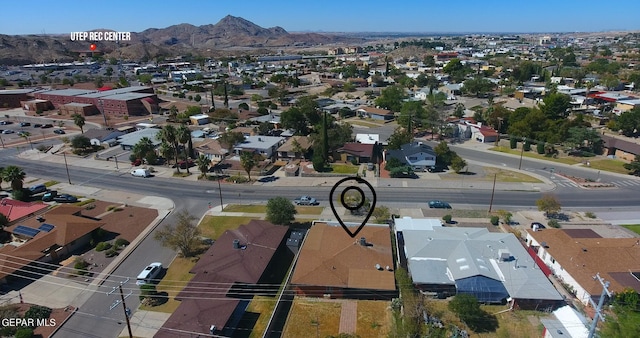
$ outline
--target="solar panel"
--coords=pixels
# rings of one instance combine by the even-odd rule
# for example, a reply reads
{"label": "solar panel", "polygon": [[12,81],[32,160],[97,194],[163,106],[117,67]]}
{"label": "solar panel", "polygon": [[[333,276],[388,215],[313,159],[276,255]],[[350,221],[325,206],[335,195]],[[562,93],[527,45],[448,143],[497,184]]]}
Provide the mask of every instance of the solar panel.
{"label": "solar panel", "polygon": [[22,235],[30,237],[34,237],[38,234],[40,230],[28,227],[21,225],[20,225],[15,228],[14,227],[13,233],[15,234]]}
{"label": "solar panel", "polygon": [[50,224],[44,223],[41,225],[40,225],[38,229],[42,231],[49,232],[54,229],[55,226]]}

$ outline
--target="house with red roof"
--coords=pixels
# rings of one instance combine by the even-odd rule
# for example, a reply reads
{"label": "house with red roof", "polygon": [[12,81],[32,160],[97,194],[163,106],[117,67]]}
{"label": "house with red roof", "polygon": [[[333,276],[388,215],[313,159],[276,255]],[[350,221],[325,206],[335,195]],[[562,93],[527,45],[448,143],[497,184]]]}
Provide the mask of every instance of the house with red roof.
{"label": "house with red roof", "polygon": [[49,206],[41,202],[25,202],[8,198],[3,198],[0,202],[0,213],[6,216],[10,224],[14,222],[22,219],[26,217],[34,215],[47,208]]}

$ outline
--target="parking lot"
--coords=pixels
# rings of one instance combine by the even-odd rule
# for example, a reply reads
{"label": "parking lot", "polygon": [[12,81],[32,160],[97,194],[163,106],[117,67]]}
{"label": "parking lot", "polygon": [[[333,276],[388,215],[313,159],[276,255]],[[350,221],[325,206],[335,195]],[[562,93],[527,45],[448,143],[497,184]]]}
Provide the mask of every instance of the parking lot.
{"label": "parking lot", "polygon": [[43,139],[53,136],[61,136],[68,133],[66,132],[67,126],[65,125],[69,122],[45,120],[37,118],[23,117],[17,118],[5,119],[0,119],[0,137],[4,143],[11,143],[23,141],[27,138],[32,141]]}

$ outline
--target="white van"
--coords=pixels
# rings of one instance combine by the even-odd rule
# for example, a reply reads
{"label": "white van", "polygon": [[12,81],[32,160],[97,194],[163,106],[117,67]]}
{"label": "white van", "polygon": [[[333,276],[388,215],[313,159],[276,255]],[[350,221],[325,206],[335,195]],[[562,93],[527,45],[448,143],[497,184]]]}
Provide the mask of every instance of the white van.
{"label": "white van", "polygon": [[135,169],[131,171],[131,175],[135,177],[150,177],[151,175],[150,171],[147,169]]}
{"label": "white van", "polygon": [[147,266],[138,276],[136,281],[136,285],[141,286],[141,285],[154,283],[153,279],[156,279],[162,270],[162,264],[159,262],[154,262]]}

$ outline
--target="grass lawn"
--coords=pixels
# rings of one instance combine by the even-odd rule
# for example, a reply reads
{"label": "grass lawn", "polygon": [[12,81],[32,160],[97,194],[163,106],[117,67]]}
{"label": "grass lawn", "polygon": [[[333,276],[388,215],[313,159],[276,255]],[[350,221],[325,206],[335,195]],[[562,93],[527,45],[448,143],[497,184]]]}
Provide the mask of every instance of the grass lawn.
{"label": "grass lawn", "polygon": [[358,301],[357,310],[357,319],[356,334],[361,337],[386,337],[389,331],[391,323],[391,311],[388,307],[390,306],[390,302],[386,301],[370,301],[363,300]]}
{"label": "grass lawn", "polygon": [[165,275],[157,286],[157,292],[165,292],[168,294],[168,298],[167,302],[159,306],[151,307],[141,305],[139,309],[168,313],[172,313],[176,310],[180,303],[181,302],[174,299],[174,298],[186,285],[189,280],[193,278],[194,275],[189,273],[189,269],[190,271],[196,263],[196,259],[176,257],[175,259],[168,268]]}
{"label": "grass lawn", "polygon": [[53,181],[48,181],[44,183],[45,187],[47,187],[48,188],[57,184],[60,183],[60,182],[52,180]]}
{"label": "grass lawn", "polygon": [[332,336],[337,336],[339,333],[339,329],[341,310],[341,304],[337,302],[329,302],[319,301],[309,298],[295,298],[284,328],[282,337],[289,337],[293,338],[302,337],[310,337],[317,333],[315,336],[321,337]]}
{"label": "grass lawn", "polygon": [[627,225],[621,225],[621,226],[630,230],[640,235],[640,224],[631,224]]}
{"label": "grass lawn", "polygon": [[246,312],[258,313],[259,317],[257,321],[253,327],[249,338],[255,337],[257,338],[262,336],[267,325],[270,317],[275,307],[276,302],[276,298],[272,297],[259,296],[255,296],[251,301],[248,307],[247,306]]}
{"label": "grass lawn", "polygon": [[528,175],[519,172],[492,167],[482,167],[486,174],[484,178],[486,180],[493,180],[495,174],[496,176],[496,180],[500,182],[514,182],[537,183],[543,183],[540,180]]}
{"label": "grass lawn", "polygon": [[205,216],[199,226],[202,231],[202,236],[213,239],[216,239],[223,234],[226,230],[238,228],[241,225],[247,223],[255,217],[245,217],[223,216]]}
{"label": "grass lawn", "polygon": [[[232,204],[225,207],[224,212],[232,212],[255,213],[266,213],[266,205],[244,205]],[[312,206],[296,206],[297,215],[320,215],[324,209],[322,207]]]}
{"label": "grass lawn", "polygon": [[355,166],[350,164],[337,164],[333,163],[335,164],[331,164],[332,171],[333,173],[346,174],[355,174],[359,171],[359,166]]}
{"label": "grass lawn", "polygon": [[600,159],[598,160],[590,160],[590,168],[594,169],[624,174],[628,174],[630,172],[622,166],[627,162],[613,159]]}
{"label": "grass lawn", "polygon": [[[522,157],[527,157],[540,159],[549,161],[554,162],[562,163],[571,165],[580,163],[584,160],[580,158],[566,157],[558,157],[560,158],[547,157],[543,155],[538,154],[534,151],[524,152]],[[489,150],[495,151],[512,154],[520,156],[521,151],[516,149],[510,149],[506,147],[493,147]],[[532,146],[532,149],[535,149],[535,146]]]}

